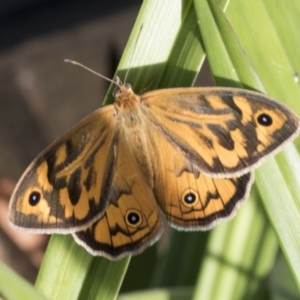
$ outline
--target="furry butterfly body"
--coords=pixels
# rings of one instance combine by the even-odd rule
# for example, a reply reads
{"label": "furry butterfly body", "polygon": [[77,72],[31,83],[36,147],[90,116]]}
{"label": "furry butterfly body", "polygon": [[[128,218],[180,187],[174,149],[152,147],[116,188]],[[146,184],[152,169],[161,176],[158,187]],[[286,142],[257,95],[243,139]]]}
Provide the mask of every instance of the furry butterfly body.
{"label": "furry butterfly body", "polygon": [[129,254],[137,254],[158,239],[163,229],[162,221],[163,213],[172,226],[185,230],[209,229],[221,220],[231,218],[238,207],[248,196],[253,179],[252,171],[265,157],[278,151],[284,143],[294,138],[299,133],[299,119],[291,110],[262,94],[241,89],[223,88],[185,88],[163,89],[145,93],[139,96],[134,93],[129,85],[117,82],[114,104],[101,108],[90,115],[41,153],[30,165],[20,180],[12,196],[8,217],[14,227],[38,233],[72,233],[76,241],[94,255],[102,255],[111,259],[117,259]]}

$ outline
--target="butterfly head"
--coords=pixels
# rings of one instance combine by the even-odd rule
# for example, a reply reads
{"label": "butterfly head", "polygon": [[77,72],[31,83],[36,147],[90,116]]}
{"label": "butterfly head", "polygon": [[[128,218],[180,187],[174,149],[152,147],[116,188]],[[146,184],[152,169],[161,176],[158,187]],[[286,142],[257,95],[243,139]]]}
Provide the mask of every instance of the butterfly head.
{"label": "butterfly head", "polygon": [[114,82],[116,86],[113,92],[113,96],[117,99],[123,93],[127,91],[131,91],[129,92],[133,93],[132,88],[132,86],[128,83],[123,83],[117,75]]}
{"label": "butterfly head", "polygon": [[115,104],[117,108],[122,109],[127,109],[132,110],[132,108],[136,106],[140,101],[140,97],[134,93],[130,84],[128,83],[122,83],[119,77],[116,77],[115,81],[116,87],[114,90],[113,95],[115,99]]}

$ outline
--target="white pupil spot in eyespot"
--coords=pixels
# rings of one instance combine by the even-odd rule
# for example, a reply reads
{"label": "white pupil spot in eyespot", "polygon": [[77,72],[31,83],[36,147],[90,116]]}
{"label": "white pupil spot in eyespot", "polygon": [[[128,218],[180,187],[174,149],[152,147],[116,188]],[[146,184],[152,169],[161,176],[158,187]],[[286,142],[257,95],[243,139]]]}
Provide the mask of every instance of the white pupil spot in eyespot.
{"label": "white pupil spot in eyespot", "polygon": [[182,201],[184,205],[188,207],[192,207],[196,205],[199,201],[199,196],[198,192],[192,189],[188,189],[183,193],[182,197],[181,201]]}
{"label": "white pupil spot in eyespot", "polygon": [[185,195],[185,202],[189,203],[190,204],[194,202],[195,202],[196,197],[195,194],[191,193],[189,193]]}
{"label": "white pupil spot in eyespot", "polygon": [[263,113],[261,114],[257,117],[257,119],[258,123],[263,126],[268,126],[272,125],[273,121],[271,116],[269,114]]}
{"label": "white pupil spot in eyespot", "polygon": [[41,196],[39,192],[35,191],[33,191],[29,196],[29,197],[28,201],[31,206],[34,206],[38,204],[41,199]]}
{"label": "white pupil spot in eyespot", "polygon": [[134,227],[138,227],[141,224],[142,220],[142,216],[140,212],[136,210],[132,209],[131,209],[127,211],[126,214],[125,220],[128,226]]}

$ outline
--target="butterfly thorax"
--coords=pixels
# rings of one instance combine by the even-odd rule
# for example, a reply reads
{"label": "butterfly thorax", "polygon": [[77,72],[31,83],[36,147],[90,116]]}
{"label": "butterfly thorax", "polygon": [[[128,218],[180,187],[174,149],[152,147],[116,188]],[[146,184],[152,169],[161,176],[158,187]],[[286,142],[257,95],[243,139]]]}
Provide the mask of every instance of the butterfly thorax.
{"label": "butterfly thorax", "polygon": [[[126,153],[131,156],[131,159],[135,165],[139,166],[139,172],[133,169],[131,174],[127,176],[131,178],[142,176],[149,184],[152,189],[153,185],[153,166],[149,158],[151,157],[149,152],[152,149],[146,134],[147,122],[140,105],[141,101],[141,97],[135,94],[129,84],[119,84],[114,92],[115,101],[114,105],[117,115],[117,122],[121,136],[126,139],[127,146]],[[129,164],[125,169],[129,172],[133,168]],[[121,148],[116,151],[122,151]]]}
{"label": "butterfly thorax", "polygon": [[123,126],[130,127],[132,127],[138,125],[139,121],[139,112],[140,96],[136,95],[129,84],[121,84],[121,85],[117,87],[115,91],[114,90],[115,101],[114,105],[119,119],[122,120]]}

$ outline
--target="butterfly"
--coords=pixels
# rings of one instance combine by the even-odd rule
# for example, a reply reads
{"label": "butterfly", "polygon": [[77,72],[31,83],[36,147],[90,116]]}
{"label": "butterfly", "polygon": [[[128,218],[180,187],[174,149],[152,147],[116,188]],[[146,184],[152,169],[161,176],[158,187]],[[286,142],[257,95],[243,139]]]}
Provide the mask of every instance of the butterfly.
{"label": "butterfly", "polygon": [[231,218],[240,204],[248,197],[253,180],[253,171],[266,157],[279,151],[285,143],[296,137],[300,129],[299,119],[295,113],[283,105],[263,94],[242,89],[220,87],[196,88],[174,88],[157,90],[136,95],[129,84],[123,84],[117,77],[114,90],[115,103],[96,110],[44,150],[29,166],[19,181],[11,198],[9,209],[9,220],[13,227],[37,233],[72,233],[76,242],[93,255],[100,255],[114,260],[130,254],[138,254],[157,240],[163,232],[163,217],[178,230],[208,230],[223,220]]}

